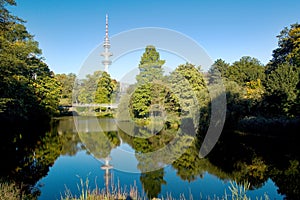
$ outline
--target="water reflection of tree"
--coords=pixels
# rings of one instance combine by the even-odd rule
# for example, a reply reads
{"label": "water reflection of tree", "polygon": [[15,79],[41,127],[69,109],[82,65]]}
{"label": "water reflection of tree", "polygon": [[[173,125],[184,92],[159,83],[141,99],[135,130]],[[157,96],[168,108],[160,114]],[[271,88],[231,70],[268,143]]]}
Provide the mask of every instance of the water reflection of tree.
{"label": "water reflection of tree", "polygon": [[201,167],[201,160],[198,155],[199,153],[198,148],[197,150],[196,145],[194,145],[190,147],[180,156],[180,158],[175,161],[172,165],[175,170],[177,170],[177,174],[182,180],[186,180],[190,182],[195,180],[199,177],[203,177],[203,172],[204,174],[203,167]]}
{"label": "water reflection of tree", "polygon": [[[276,139],[257,137],[240,136],[235,134],[224,133],[225,136],[221,138],[211,153],[204,159],[199,159],[199,151],[201,144],[201,140],[196,140],[191,146],[184,150],[182,155],[172,163],[172,167],[177,171],[177,175],[182,179],[190,182],[203,177],[206,172],[216,176],[222,180],[234,180],[240,183],[249,182],[252,190],[260,188],[266,183],[268,179],[272,179],[279,188],[278,191],[289,199],[294,199],[299,197],[300,169],[296,140],[292,142],[288,139],[283,140],[282,138]],[[156,148],[152,146],[156,143],[150,143],[148,138],[147,144],[145,141],[139,143],[142,139],[137,140],[127,136],[127,142],[133,146],[137,152],[136,157],[139,162],[138,167],[142,172],[141,179],[142,184],[149,197],[157,196],[160,192],[158,185],[165,184],[165,181],[159,175],[164,174],[163,170],[156,172],[148,172],[149,168],[154,168],[161,163],[159,158],[147,157],[142,155]],[[154,192],[149,192],[151,188],[156,188]],[[153,183],[150,182],[153,178]]]}
{"label": "water reflection of tree", "polygon": [[[120,130],[119,133],[120,137],[127,143],[131,145],[135,150],[135,156],[138,161],[138,168],[141,172],[140,180],[144,189],[144,190],[149,198],[157,197],[161,191],[162,184],[166,184],[166,181],[164,179],[164,166],[173,162],[178,156],[177,154],[181,154],[181,152],[185,150],[184,146],[190,142],[191,137],[182,135],[184,133],[177,130],[179,129],[168,129],[164,128],[155,134],[152,134],[153,130],[146,126],[136,126],[132,129],[135,137],[129,135]],[[171,141],[173,145],[168,145]]]}
{"label": "water reflection of tree", "polygon": [[1,134],[1,158],[6,161],[5,165],[1,165],[0,177],[5,180],[9,182],[14,182],[23,195],[29,198],[36,199],[40,192],[33,187],[39,179],[47,174],[49,165],[50,166],[53,164],[51,155],[55,155],[55,153],[47,156],[45,159],[39,159],[39,157],[45,157],[40,155],[42,150],[46,151],[45,150],[45,140],[53,142],[53,145],[56,144],[52,139],[51,134],[49,131],[49,125],[41,123],[45,126],[40,126],[26,122],[27,123],[19,122],[21,123],[9,124],[9,123],[1,125],[4,134]]}
{"label": "water reflection of tree", "polygon": [[[262,187],[269,178],[272,179],[279,188],[279,192],[284,195],[289,199],[294,199],[300,196],[299,186],[300,176],[299,156],[296,149],[297,147],[296,140],[292,141],[285,138],[271,138],[231,135],[227,134],[227,136],[222,138],[208,157],[209,162],[220,169],[227,174],[229,179],[238,181],[243,183],[246,179],[251,184],[251,188],[254,189]],[[211,170],[208,172],[214,174]]]}
{"label": "water reflection of tree", "polygon": [[74,120],[73,117],[67,117],[59,119],[59,122],[57,126],[57,131],[60,139],[60,143],[62,144],[61,154],[64,155],[75,155],[78,151],[82,149],[82,146],[78,146],[79,142],[80,144],[80,139],[78,135],[74,124]]}
{"label": "water reflection of tree", "polygon": [[[142,184],[142,186],[148,197],[150,199],[158,196],[161,191],[161,185],[167,183],[164,179],[164,168],[163,170],[164,163],[162,163],[162,158],[158,156],[154,157],[147,154],[152,152],[165,146],[165,142],[169,141],[170,139],[174,137],[174,133],[169,132],[169,133],[162,131],[158,133],[153,135],[151,130],[146,127],[142,127],[134,126],[132,128],[134,137],[129,135],[125,133],[121,130],[119,130],[119,134],[121,138],[135,149],[136,153],[136,157],[139,163],[137,167],[141,172],[140,180]],[[156,168],[158,170],[151,171]],[[151,137],[148,136],[151,135]]]}
{"label": "water reflection of tree", "polygon": [[[14,183],[22,193],[23,196],[19,199],[37,199],[40,194],[39,189],[35,187],[36,183],[43,177],[47,175],[49,168],[53,165],[55,161],[62,153],[67,154],[73,154],[79,140],[73,137],[74,133],[72,132],[66,133],[59,135],[57,129],[58,121],[53,121],[49,126],[48,122],[44,123],[40,122],[31,122],[27,121],[18,123],[10,124],[11,123],[1,124],[2,130],[3,131],[0,137],[1,155],[2,159],[7,162],[3,165],[1,165],[0,176],[2,180]],[[69,138],[74,138],[73,140],[69,140]]]}
{"label": "water reflection of tree", "polygon": [[146,193],[148,198],[151,199],[157,197],[160,193],[162,184],[166,184],[167,183],[164,179],[164,170],[163,168],[158,170],[142,173],[140,177],[140,180],[142,184],[143,188]]}
{"label": "water reflection of tree", "polygon": [[[300,166],[299,162],[300,158],[298,151],[299,147],[295,138],[271,138],[252,136],[239,135],[231,131],[229,132],[224,131],[220,139],[217,144],[207,157],[202,159],[199,158],[199,150],[201,146],[201,140],[196,140],[189,148],[180,149],[180,144],[175,148],[183,154],[172,163],[172,167],[177,171],[177,175],[182,179],[190,182],[203,177],[207,172],[225,181],[230,180],[234,180],[240,183],[249,182],[251,186],[250,189],[254,189],[261,188],[270,178],[278,187],[278,192],[290,199],[297,199],[300,195]],[[124,133],[120,129],[119,134],[122,139],[136,150],[136,157],[139,162],[138,167],[142,172],[141,180],[143,187],[146,192],[150,190],[154,183],[150,183],[151,178],[155,179],[155,173],[147,172],[148,168],[153,168],[160,164],[161,158],[145,157],[144,154],[152,151],[161,147],[157,142],[149,142],[157,139],[152,138],[136,138]],[[158,188],[159,183],[164,184],[163,178],[161,179],[158,175],[155,188]],[[163,130],[166,131],[175,132],[178,130]],[[151,193],[152,197],[159,193]],[[159,174],[163,174],[162,170]]]}
{"label": "water reflection of tree", "polygon": [[88,150],[94,156],[99,159],[103,159],[110,155],[111,150],[117,146],[120,145],[120,140],[116,131],[111,131],[107,132],[90,132],[86,133],[80,132],[78,133],[82,142],[83,142],[85,146]]}
{"label": "water reflection of tree", "polygon": [[286,168],[281,169],[279,168],[274,168],[270,171],[270,175],[272,179],[276,184],[279,188],[279,193],[284,194],[286,195],[287,199],[298,199],[300,195],[300,169],[299,160],[291,160]]}

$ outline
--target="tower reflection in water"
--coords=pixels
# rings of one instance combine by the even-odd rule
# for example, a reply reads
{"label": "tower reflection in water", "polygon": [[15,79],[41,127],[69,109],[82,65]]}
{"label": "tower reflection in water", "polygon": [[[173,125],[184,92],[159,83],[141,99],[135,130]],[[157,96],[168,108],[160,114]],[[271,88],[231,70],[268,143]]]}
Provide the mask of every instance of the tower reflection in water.
{"label": "tower reflection in water", "polygon": [[104,160],[105,162],[101,167],[102,170],[105,170],[104,177],[105,185],[105,189],[106,193],[109,193],[109,188],[110,180],[112,177],[111,178],[111,174],[110,170],[114,167],[109,163],[111,159],[110,155],[109,157],[108,155]]}

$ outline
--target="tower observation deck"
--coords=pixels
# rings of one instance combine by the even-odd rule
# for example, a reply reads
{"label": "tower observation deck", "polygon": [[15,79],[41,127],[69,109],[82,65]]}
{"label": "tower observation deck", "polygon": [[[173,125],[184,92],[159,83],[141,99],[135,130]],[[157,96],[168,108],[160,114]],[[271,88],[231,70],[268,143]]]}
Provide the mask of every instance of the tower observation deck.
{"label": "tower observation deck", "polygon": [[104,50],[101,54],[101,56],[103,56],[102,64],[104,65],[104,71],[108,73],[108,68],[110,64],[111,66],[112,60],[111,62],[110,58],[113,54],[110,51],[110,42],[108,32],[108,14],[106,14],[106,23],[105,36],[103,46]]}

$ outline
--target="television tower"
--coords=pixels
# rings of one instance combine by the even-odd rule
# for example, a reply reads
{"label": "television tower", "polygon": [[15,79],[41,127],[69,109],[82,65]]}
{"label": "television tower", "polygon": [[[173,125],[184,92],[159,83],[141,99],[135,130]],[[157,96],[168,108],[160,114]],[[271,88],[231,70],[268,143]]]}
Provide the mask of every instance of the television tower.
{"label": "television tower", "polygon": [[104,50],[101,54],[104,58],[102,61],[102,63],[104,66],[104,71],[108,73],[108,68],[110,64],[111,66],[112,61],[108,58],[113,55],[109,50],[110,48],[110,44],[108,32],[108,14],[106,14],[106,26],[104,42],[103,44]]}

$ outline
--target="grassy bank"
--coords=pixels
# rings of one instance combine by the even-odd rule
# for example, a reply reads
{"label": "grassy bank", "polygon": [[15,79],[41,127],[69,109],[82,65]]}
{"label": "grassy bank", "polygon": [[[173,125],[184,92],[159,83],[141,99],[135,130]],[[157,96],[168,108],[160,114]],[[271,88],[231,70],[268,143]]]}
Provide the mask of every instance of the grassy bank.
{"label": "grassy bank", "polygon": [[14,200],[21,199],[22,195],[22,193],[17,187],[15,183],[9,183],[2,180],[0,180],[0,199],[10,200]]}
{"label": "grassy bank", "polygon": [[[81,180],[78,188],[80,192],[80,196],[73,195],[70,190],[66,189],[65,193],[61,196],[61,200],[113,200],[117,199],[132,200],[145,200],[149,198],[138,191],[137,187],[135,186],[130,187],[128,191],[123,189],[119,186],[110,188],[108,192],[104,189],[100,189],[96,187],[94,190],[89,187],[89,181],[87,178],[86,181]],[[250,183],[246,182],[242,184],[239,184],[231,180],[229,187],[224,191],[224,196],[217,196],[213,194],[211,196],[201,197],[199,200],[207,199],[212,200],[250,200],[251,198],[246,194],[250,187]],[[163,196],[151,198],[149,199],[155,200],[177,200],[175,199],[184,200],[188,200],[186,199],[192,200],[194,199],[191,193],[187,196],[183,194],[177,197],[174,197],[170,194]],[[270,199],[266,193],[263,197],[256,197],[256,199],[263,200],[268,200]]]}

